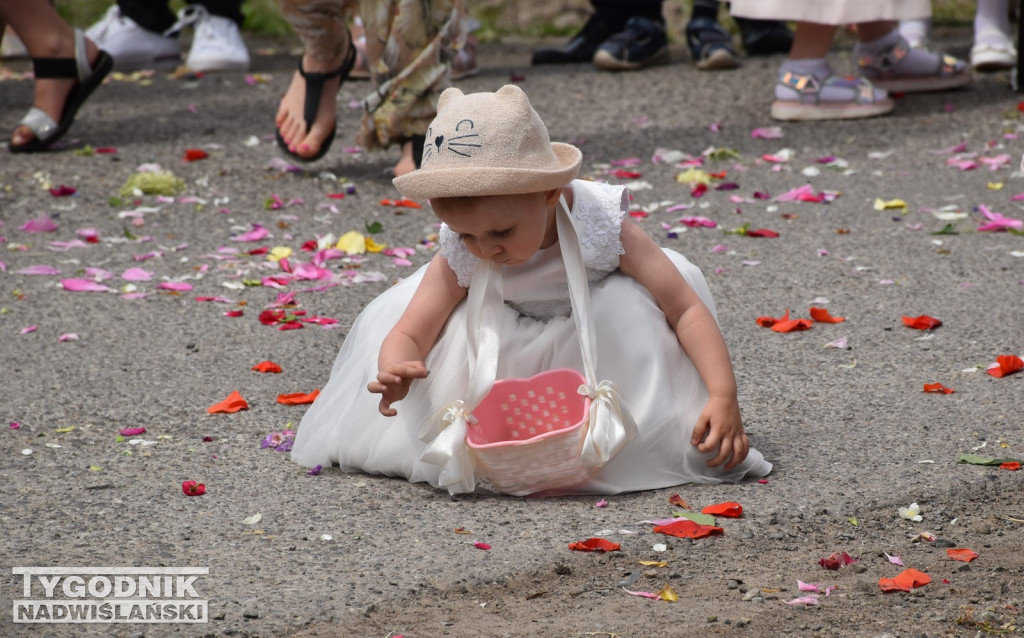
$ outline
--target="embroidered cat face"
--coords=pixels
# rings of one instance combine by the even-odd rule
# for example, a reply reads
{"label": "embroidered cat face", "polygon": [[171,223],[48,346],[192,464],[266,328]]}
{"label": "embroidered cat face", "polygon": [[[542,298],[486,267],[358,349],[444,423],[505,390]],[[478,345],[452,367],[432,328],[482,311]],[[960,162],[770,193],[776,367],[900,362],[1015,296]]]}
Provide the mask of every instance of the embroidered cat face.
{"label": "embroidered cat face", "polygon": [[483,147],[481,138],[476,129],[474,121],[470,119],[462,119],[456,123],[454,130],[441,130],[435,131],[433,125],[427,130],[421,165],[426,165],[433,157],[448,153],[467,158],[472,158],[474,151]]}

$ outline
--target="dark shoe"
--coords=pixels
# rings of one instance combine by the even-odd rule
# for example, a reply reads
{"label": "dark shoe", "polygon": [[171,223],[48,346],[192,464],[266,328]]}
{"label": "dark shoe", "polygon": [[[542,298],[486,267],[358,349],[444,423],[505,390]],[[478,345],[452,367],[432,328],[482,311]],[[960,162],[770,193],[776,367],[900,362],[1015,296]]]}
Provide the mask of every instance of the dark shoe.
{"label": "dark shoe", "polygon": [[74,33],[75,58],[33,58],[34,76],[38,79],[76,79],[76,83],[66,98],[59,122],[55,121],[38,107],[32,107],[20,124],[29,128],[34,134],[33,140],[20,144],[10,143],[8,147],[12,153],[40,151],[47,148],[60,139],[70,128],[79,109],[85,101],[100,84],[113,68],[114,60],[101,49],[94,65],[88,64],[84,34],[76,29]]}
{"label": "dark shoe", "polygon": [[702,70],[719,70],[735,68],[739,66],[739,60],[733,45],[731,35],[717,22],[707,18],[698,18],[690,21],[686,28],[686,38],[692,58],[696,67]]}
{"label": "dark shoe", "polygon": [[670,57],[664,24],[639,16],[634,16],[628,20],[624,30],[610,38],[599,47],[593,58],[594,65],[604,70],[634,70],[657,64],[665,64],[670,61]]}
{"label": "dark shoe", "polygon": [[[319,106],[324,86],[326,80],[336,77],[340,78],[338,91],[344,83],[356,62],[356,47],[350,43],[348,52],[341,64],[336,70],[326,73],[307,72],[303,69],[300,57],[298,71],[305,81],[304,110],[304,120],[306,124],[306,132],[310,131],[314,123]],[[276,130],[276,140],[280,149],[293,159],[304,162],[313,162],[323,157],[331,147],[336,134],[336,120],[330,133],[314,156],[306,157],[297,154],[291,151],[279,130]]]}
{"label": "dark shoe", "polygon": [[532,65],[557,64],[567,64],[591,62],[599,46],[621,29],[621,24],[613,24],[604,16],[595,12],[576,35],[563,47],[552,47],[542,48],[535,51],[532,58]]}
{"label": "dark shoe", "polygon": [[756,20],[740,18],[735,19],[740,31],[744,49],[749,56],[756,56],[788,53],[792,45],[794,36],[792,32],[783,21],[769,20]]}

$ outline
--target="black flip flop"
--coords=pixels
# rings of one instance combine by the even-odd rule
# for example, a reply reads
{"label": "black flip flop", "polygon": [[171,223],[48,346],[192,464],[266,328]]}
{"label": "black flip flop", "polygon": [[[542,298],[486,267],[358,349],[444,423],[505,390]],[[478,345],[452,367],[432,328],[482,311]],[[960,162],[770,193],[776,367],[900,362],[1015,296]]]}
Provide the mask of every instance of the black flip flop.
{"label": "black flip flop", "polygon": [[[325,81],[340,76],[339,91],[355,64],[356,52],[354,45],[350,44],[346,57],[338,68],[333,71],[325,73],[307,72],[303,69],[301,58],[299,62],[298,71],[305,81],[304,110],[303,115],[307,133],[311,130],[318,110]],[[280,149],[290,157],[301,162],[312,162],[320,159],[329,151],[336,134],[336,119],[330,133],[315,156],[307,157],[301,156],[291,151],[282,136],[279,129],[275,131],[277,143]]]}
{"label": "black flip flop", "polygon": [[28,127],[35,135],[34,139],[23,144],[8,144],[11,153],[35,152],[46,149],[65,135],[72,125],[78,110],[95,89],[99,86],[112,69],[114,62],[112,57],[101,49],[94,65],[88,64],[84,34],[76,28],[75,33],[75,58],[32,58],[35,79],[64,79],[75,78],[77,82],[67,97],[58,123],[37,107],[32,107],[20,124]]}

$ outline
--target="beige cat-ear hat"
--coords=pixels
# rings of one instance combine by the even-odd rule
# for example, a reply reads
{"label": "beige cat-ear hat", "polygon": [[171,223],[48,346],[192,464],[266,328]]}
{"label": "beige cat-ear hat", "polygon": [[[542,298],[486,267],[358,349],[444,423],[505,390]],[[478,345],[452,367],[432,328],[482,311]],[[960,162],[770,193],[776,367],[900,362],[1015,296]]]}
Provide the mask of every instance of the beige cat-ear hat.
{"label": "beige cat-ear hat", "polygon": [[551,141],[546,127],[522,90],[517,85],[506,85],[496,92],[464,94],[457,88],[447,88],[439,98],[437,114],[427,131],[420,168],[392,181],[403,196],[420,199],[469,196],[520,194],[544,191],[564,186],[578,175],[582,159],[581,151],[573,145]]}

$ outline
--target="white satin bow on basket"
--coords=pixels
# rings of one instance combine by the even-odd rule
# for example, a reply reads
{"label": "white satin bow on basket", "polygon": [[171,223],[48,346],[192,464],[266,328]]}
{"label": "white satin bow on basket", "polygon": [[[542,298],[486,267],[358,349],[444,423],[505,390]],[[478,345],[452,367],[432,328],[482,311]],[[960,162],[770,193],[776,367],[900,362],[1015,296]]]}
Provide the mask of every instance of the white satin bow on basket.
{"label": "white satin bow on basket", "polygon": [[[500,266],[487,260],[480,260],[474,273],[467,299],[467,324],[470,378],[464,399],[453,401],[433,413],[421,426],[418,437],[429,444],[421,455],[422,461],[441,467],[439,485],[453,494],[474,491],[477,481],[477,470],[473,455],[466,444],[467,427],[475,421],[471,414],[495,384],[500,338],[498,331],[504,304]],[[601,468],[631,440],[637,436],[637,427],[616,384],[607,380],[596,380],[595,334],[590,307],[590,292],[577,233],[563,196],[556,211],[556,220],[563,261],[565,265],[574,320],[579,338],[586,382],[577,392],[592,399],[586,425],[587,431],[578,462],[588,472]]]}

